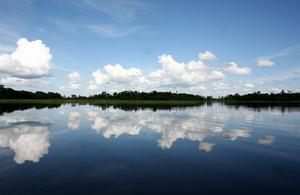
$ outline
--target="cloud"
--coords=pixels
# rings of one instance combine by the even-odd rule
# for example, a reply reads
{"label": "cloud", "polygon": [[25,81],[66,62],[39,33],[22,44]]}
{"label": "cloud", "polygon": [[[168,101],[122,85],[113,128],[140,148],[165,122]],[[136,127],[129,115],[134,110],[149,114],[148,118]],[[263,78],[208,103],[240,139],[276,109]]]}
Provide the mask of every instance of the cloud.
{"label": "cloud", "polygon": [[257,66],[260,67],[270,67],[274,66],[274,62],[268,59],[259,59],[257,62]]}
{"label": "cloud", "polygon": [[110,82],[114,82],[118,83],[127,82],[133,80],[142,76],[142,74],[140,70],[136,68],[132,68],[128,69],[123,68],[122,65],[118,64],[114,65],[108,64],[102,69],[104,70],[98,70],[91,75],[94,77],[96,84],[100,84],[98,85],[104,84]]}
{"label": "cloud", "polygon": [[4,84],[6,86],[16,88],[34,90],[38,90],[43,89],[47,86],[48,86],[50,82],[46,80],[38,79],[27,79],[15,77],[9,76],[7,76],[3,78],[0,78],[0,83]]}
{"label": "cloud", "polygon": [[256,59],[272,59],[284,56],[297,55],[298,55],[300,50],[300,46],[299,45],[295,45],[293,46],[292,46],[285,48],[270,55],[265,56],[261,56]]}
{"label": "cloud", "polygon": [[95,0],[83,0],[84,4],[93,9],[102,13],[106,14],[120,22],[127,22],[127,23],[135,21],[137,19],[137,15],[138,11],[143,11],[143,13],[147,10],[148,4],[145,4],[147,3],[136,0],[125,0],[127,1],[121,0],[103,0],[99,1]]}
{"label": "cloud", "polygon": [[240,67],[234,62],[232,62],[228,64],[223,66],[223,69],[228,72],[235,74],[243,75],[247,75],[251,73],[251,69],[246,67]]}
{"label": "cloud", "polygon": [[80,79],[80,74],[77,72],[72,72],[68,74],[69,83],[69,87],[72,89],[78,89],[80,86],[79,81],[80,83],[81,77]]}
{"label": "cloud", "polygon": [[251,83],[247,83],[243,85],[246,86],[244,87],[251,89],[255,88],[255,85]]}
{"label": "cloud", "polygon": [[21,164],[27,161],[38,162],[44,155],[48,153],[48,149],[50,146],[49,140],[50,138],[50,134],[47,126],[41,124],[36,122],[21,122],[15,123],[7,127],[0,127],[0,148],[9,148],[15,151],[15,155],[14,159],[16,163]]}
{"label": "cloud", "polygon": [[89,81],[89,83],[87,89],[90,91],[94,91],[98,89],[98,85],[93,81]]}
{"label": "cloud", "polygon": [[113,65],[109,64],[100,69],[97,70],[92,73],[92,77],[93,79],[90,83],[90,89],[96,89],[96,86],[100,86],[104,87],[109,84],[110,88],[119,89],[134,89],[151,90],[163,88],[169,88],[174,89],[180,87],[204,87],[200,85],[208,81],[224,79],[225,78],[224,74],[220,71],[216,69],[212,69],[208,67],[200,60],[193,60],[186,63],[176,61],[171,55],[164,54],[158,57],[158,63],[161,64],[161,68],[153,71],[147,74],[143,74],[140,69],[134,68],[124,68],[122,65],[118,64]]}
{"label": "cloud", "polygon": [[231,89],[230,85],[227,84],[222,82],[218,82],[213,84],[213,88],[218,91],[227,91],[231,90]]}
{"label": "cloud", "polygon": [[141,28],[142,27],[136,26],[132,26],[124,28],[119,27],[112,25],[107,25],[101,24],[103,25],[96,24],[98,25],[88,25],[86,28],[91,31],[104,37],[113,38],[123,37],[138,32]]}
{"label": "cloud", "polygon": [[198,55],[200,60],[209,61],[216,61],[217,59],[217,58],[213,53],[209,51],[206,51],[202,53],[200,51],[199,55]]}
{"label": "cloud", "polygon": [[41,40],[29,41],[24,38],[22,38],[17,41],[17,47],[15,51],[10,54],[5,53],[0,55],[0,72],[8,74],[15,77],[24,78],[36,78],[48,75],[52,67],[52,61],[51,63],[52,57],[49,47],[46,46]]}
{"label": "cloud", "polygon": [[7,23],[0,22],[0,52],[12,52],[15,48],[15,40],[18,39],[19,35],[15,32],[16,30],[12,26],[7,24]]}
{"label": "cloud", "polygon": [[140,31],[145,27],[139,26],[134,24],[137,19],[138,13],[143,13],[144,15],[147,11],[150,4],[136,0],[103,0],[99,1],[95,0],[83,0],[79,3],[79,7],[87,8],[91,11],[97,12],[104,15],[109,16],[107,21],[111,21],[107,24],[87,24],[84,28],[90,31],[100,35],[104,37],[113,38],[118,38],[130,35]]}

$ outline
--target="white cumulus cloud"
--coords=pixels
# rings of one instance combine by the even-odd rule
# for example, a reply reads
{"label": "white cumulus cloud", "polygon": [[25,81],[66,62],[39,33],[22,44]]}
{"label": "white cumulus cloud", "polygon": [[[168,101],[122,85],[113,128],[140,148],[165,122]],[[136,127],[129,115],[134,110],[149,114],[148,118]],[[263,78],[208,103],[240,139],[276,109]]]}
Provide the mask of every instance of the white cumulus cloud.
{"label": "white cumulus cloud", "polygon": [[44,80],[40,78],[28,79],[21,78],[10,76],[5,76],[7,77],[0,78],[0,83],[3,84],[8,87],[12,87],[18,89],[20,89],[25,90],[23,89],[30,90],[42,90],[49,85],[50,81]]}
{"label": "white cumulus cloud", "polygon": [[246,83],[244,86],[247,88],[251,89],[255,88],[255,85],[251,83]]}
{"label": "white cumulus cloud", "polygon": [[113,65],[109,64],[100,69],[97,70],[92,73],[92,77],[93,79],[90,83],[89,89],[95,89],[99,86],[103,87],[107,85],[111,88],[118,89],[131,89],[154,90],[158,89],[165,88],[173,89],[179,87],[196,87],[208,81],[224,79],[225,77],[223,73],[217,69],[213,69],[208,67],[200,60],[193,60],[186,63],[177,61],[170,55],[164,54],[158,57],[158,63],[161,64],[161,68],[153,71],[147,74],[143,74],[140,69],[136,68],[124,68],[122,65],[118,64]]}
{"label": "white cumulus cloud", "polygon": [[81,78],[79,73],[77,72],[70,72],[72,73],[68,74],[69,83],[69,87],[72,89],[78,89],[80,86],[79,81],[80,83]]}
{"label": "white cumulus cloud", "polygon": [[274,66],[274,62],[268,59],[259,59],[257,62],[257,66],[260,67],[270,67]]}
{"label": "white cumulus cloud", "polygon": [[49,48],[41,40],[29,41],[25,38],[22,38],[17,41],[17,47],[15,51],[9,54],[7,53],[0,54],[0,72],[8,74],[15,77],[26,78],[34,78],[41,77],[47,75],[50,71],[52,67],[52,56]]}
{"label": "white cumulus cloud", "polygon": [[246,67],[241,67],[234,62],[231,62],[231,63],[224,65],[223,68],[225,71],[235,74],[243,75],[247,75],[251,73],[251,69]]}
{"label": "white cumulus cloud", "polygon": [[212,61],[216,61],[217,59],[217,57],[213,53],[209,51],[206,51],[202,53],[200,52],[198,55],[200,60]]}

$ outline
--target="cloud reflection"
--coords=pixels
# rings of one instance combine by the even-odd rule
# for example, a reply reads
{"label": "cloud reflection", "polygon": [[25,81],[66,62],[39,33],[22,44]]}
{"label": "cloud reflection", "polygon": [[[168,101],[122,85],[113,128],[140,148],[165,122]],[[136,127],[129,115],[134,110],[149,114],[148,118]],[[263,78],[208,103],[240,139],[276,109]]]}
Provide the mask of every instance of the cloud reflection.
{"label": "cloud reflection", "polygon": [[117,138],[118,137],[123,134],[136,135],[138,135],[141,128],[141,124],[143,123],[143,119],[135,115],[130,114],[126,114],[122,112],[122,115],[118,112],[112,112],[102,113],[103,115],[99,113],[91,111],[88,111],[87,114],[88,118],[93,121],[91,127],[91,128],[95,130],[96,130],[99,134],[102,129],[102,133],[105,138],[109,138],[113,136]]}
{"label": "cloud reflection", "polygon": [[49,137],[50,139],[50,134],[47,126],[37,122],[20,122],[18,123],[14,123],[6,127],[0,127],[0,148],[9,148],[13,150],[15,154],[14,159],[16,163],[21,164],[27,161],[38,162],[44,155],[48,153],[48,149],[50,146]]}
{"label": "cloud reflection", "polygon": [[79,112],[71,111],[69,114],[68,119],[69,119],[68,123],[68,127],[72,129],[78,129],[80,125],[80,116]]}
{"label": "cloud reflection", "polygon": [[208,152],[212,151],[213,147],[217,144],[210,142],[200,142],[199,145],[199,150],[205,150],[203,151]]}
{"label": "cloud reflection", "polygon": [[114,137],[116,138],[124,134],[133,135],[138,135],[143,128],[148,129],[153,132],[161,134],[161,137],[158,141],[158,146],[164,149],[170,149],[177,140],[182,139],[199,142],[199,150],[210,152],[216,144],[215,143],[206,141],[207,137],[212,136],[218,136],[226,138],[233,141],[239,138],[246,138],[250,137],[251,130],[246,128],[240,129],[232,129],[226,132],[224,130],[225,125],[230,113],[218,112],[211,112],[188,110],[177,112],[162,111],[156,112],[145,110],[141,112],[129,112],[118,110],[109,109],[104,111],[98,111],[89,110],[87,113],[88,119],[92,121],[91,128],[102,134],[106,138]]}
{"label": "cloud reflection", "polygon": [[251,130],[249,129],[230,129],[232,130],[228,130],[230,131],[224,134],[227,139],[228,137],[228,139],[233,141],[239,138],[249,138],[251,134],[250,135]]}
{"label": "cloud reflection", "polygon": [[263,135],[258,141],[259,144],[268,145],[272,144],[275,140],[275,137],[272,135]]}

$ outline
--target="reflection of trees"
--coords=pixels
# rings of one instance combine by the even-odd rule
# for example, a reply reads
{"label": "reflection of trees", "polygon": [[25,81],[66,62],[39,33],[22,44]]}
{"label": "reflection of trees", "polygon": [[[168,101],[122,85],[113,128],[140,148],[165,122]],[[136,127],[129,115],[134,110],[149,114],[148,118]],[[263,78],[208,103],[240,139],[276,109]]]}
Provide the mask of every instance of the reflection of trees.
{"label": "reflection of trees", "polygon": [[38,162],[44,155],[48,153],[48,149],[50,145],[49,141],[50,135],[47,126],[37,122],[21,122],[17,123],[14,123],[6,127],[0,128],[0,148],[9,148],[15,151],[15,155],[14,159],[17,163],[21,164],[27,161]]}
{"label": "reflection of trees", "polygon": [[25,110],[35,108],[35,109],[52,108],[57,108],[61,106],[61,104],[57,103],[59,104],[33,104],[15,103],[6,103],[2,104],[1,102],[0,107],[0,115],[4,113],[8,113],[19,110]]}

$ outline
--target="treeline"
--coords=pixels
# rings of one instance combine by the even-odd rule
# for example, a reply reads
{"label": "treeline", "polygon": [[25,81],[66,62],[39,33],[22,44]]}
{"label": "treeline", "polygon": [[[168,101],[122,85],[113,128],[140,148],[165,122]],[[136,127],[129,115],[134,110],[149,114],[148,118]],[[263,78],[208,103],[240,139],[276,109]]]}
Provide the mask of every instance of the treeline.
{"label": "treeline", "polygon": [[280,93],[262,93],[259,91],[253,93],[242,95],[237,94],[225,96],[226,97],[221,97],[220,100],[229,101],[275,101],[273,102],[278,101],[300,101],[300,93],[293,93],[290,91],[285,92],[283,89]]}
{"label": "treeline", "polygon": [[153,91],[151,92],[126,91],[125,91],[117,93],[118,92],[111,94],[104,92],[101,93],[101,94],[90,96],[89,99],[99,99],[118,100],[189,100],[202,101],[206,99],[205,97],[198,95],[189,94],[183,93],[161,92]]}
{"label": "treeline", "polygon": [[21,91],[15,90],[11,88],[0,88],[0,99],[59,99],[63,98],[60,93],[50,92],[47,93],[39,91],[35,92],[31,92],[22,90]]}
{"label": "treeline", "polygon": [[120,92],[118,93],[116,92],[112,94],[105,92],[95,95],[87,96],[89,97],[83,96],[72,95],[69,97],[65,97],[58,93],[50,92],[47,93],[39,91],[35,92],[31,92],[22,90],[21,91],[15,90],[11,88],[0,88],[0,99],[94,99],[117,100],[194,100],[201,101],[206,99],[205,97],[198,95],[189,94],[183,93],[161,92],[154,91],[150,92],[127,91]]}
{"label": "treeline", "polygon": [[105,92],[96,95],[92,95],[87,97],[83,96],[72,95],[68,97],[62,95],[58,93],[52,92],[47,93],[39,91],[35,92],[31,92],[22,90],[21,91],[15,90],[11,88],[6,88],[2,87],[0,90],[0,99],[88,99],[95,100],[93,99],[110,100],[148,100],[185,101],[250,101],[279,101],[300,101],[300,93],[293,93],[290,91],[285,92],[283,89],[280,93],[262,93],[259,91],[252,93],[243,95],[237,94],[232,95],[228,95],[224,97],[214,98],[210,96],[205,97],[200,95],[196,95],[184,93],[160,92],[155,91],[149,92],[127,91],[120,92],[116,92],[112,94]]}

